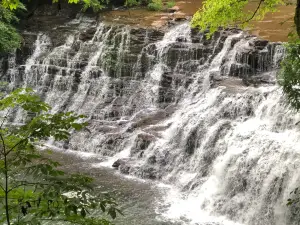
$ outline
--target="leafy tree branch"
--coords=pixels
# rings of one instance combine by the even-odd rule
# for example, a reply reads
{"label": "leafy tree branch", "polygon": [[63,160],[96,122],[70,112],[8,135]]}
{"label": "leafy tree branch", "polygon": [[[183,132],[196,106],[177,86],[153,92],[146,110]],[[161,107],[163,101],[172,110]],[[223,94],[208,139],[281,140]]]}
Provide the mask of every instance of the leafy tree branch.
{"label": "leafy tree branch", "polygon": [[[49,151],[39,152],[38,147],[45,140],[51,137],[58,141],[68,139],[70,134],[71,130],[79,130],[88,124],[84,120],[84,116],[75,114],[71,112],[52,114],[48,113],[50,106],[40,100],[33,90],[28,89],[18,89],[4,96],[0,99],[0,113],[4,114],[4,119],[8,120],[7,111],[20,110],[35,116],[28,118],[24,124],[17,126],[11,126],[6,120],[0,130],[0,180],[3,184],[0,184],[0,205],[3,206],[4,212],[0,209],[0,213],[5,215],[0,221],[8,225],[13,224],[40,224],[44,221],[48,220],[68,222],[72,224],[101,225],[113,224],[103,216],[108,215],[113,219],[116,217],[117,213],[122,213],[118,210],[116,201],[108,195],[96,190],[93,184],[93,180],[89,177],[79,174],[69,174],[58,169],[59,163],[52,160]],[[95,212],[102,212],[102,216],[93,216]]]}

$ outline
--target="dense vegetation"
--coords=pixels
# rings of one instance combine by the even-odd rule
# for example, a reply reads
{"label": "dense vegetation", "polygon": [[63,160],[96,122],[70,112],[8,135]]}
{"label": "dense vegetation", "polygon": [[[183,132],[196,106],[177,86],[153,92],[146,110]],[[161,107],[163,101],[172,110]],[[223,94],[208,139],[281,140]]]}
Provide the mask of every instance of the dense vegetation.
{"label": "dense vegetation", "polygon": [[[0,104],[0,112],[1,116],[0,125],[0,223],[22,225],[32,224],[37,225],[49,220],[58,221],[63,221],[68,224],[96,225],[108,225],[112,223],[104,217],[102,218],[100,212],[106,213],[114,219],[119,211],[116,207],[117,205],[113,199],[99,191],[96,190],[92,183],[92,179],[83,175],[66,173],[58,169],[59,164],[51,159],[51,152],[38,150],[43,146],[43,141],[50,137],[60,141],[68,139],[71,130],[79,130],[85,126],[84,116],[68,112],[55,114],[47,113],[50,109],[49,105],[41,101],[39,97],[30,89],[17,89],[9,94],[1,97]],[[21,112],[26,118],[26,122],[21,125],[14,125],[10,123],[11,115],[17,111]],[[98,215],[92,215],[96,210]]]}
{"label": "dense vegetation", "polygon": [[[19,20],[15,14],[21,11],[26,11],[26,6],[23,0],[1,0],[0,7],[0,53],[5,53],[20,47],[21,37],[15,27]],[[141,6],[142,5],[147,6],[148,9],[154,11],[158,11],[166,9],[171,8],[176,4],[172,0],[165,3],[161,0],[125,0],[123,2],[124,6],[129,7]],[[110,2],[109,0],[69,0],[68,3],[73,4],[80,4],[82,7],[82,11],[85,11],[90,8],[95,12],[100,12],[98,11],[106,7],[107,7]],[[53,4],[60,4],[59,0],[53,0]],[[31,0],[30,2],[26,4],[30,4]]]}
{"label": "dense vegetation", "polygon": [[264,17],[267,12],[273,12],[277,11],[278,6],[284,4],[282,0],[261,0],[257,3],[257,7],[253,10],[245,10],[245,7],[249,4],[248,0],[239,1],[233,0],[224,0],[220,1],[214,0],[205,0],[202,9],[196,12],[194,16],[192,21],[192,25],[204,31],[208,28],[211,34],[220,28],[218,27],[225,27],[238,26],[242,28],[249,26],[249,22],[252,20],[260,20]]}
{"label": "dense vegetation", "polygon": [[18,19],[11,10],[8,9],[0,5],[0,52],[7,52],[20,46],[21,38],[19,34],[13,25],[18,21]]}
{"label": "dense vegetation", "polygon": [[295,38],[290,40],[290,42],[286,44],[286,54],[285,58],[281,64],[281,69],[279,73],[278,79],[279,83],[283,88],[283,90],[291,106],[298,111],[300,111],[300,75],[299,71],[300,67],[300,57],[299,59],[300,51],[300,40],[297,38]]}

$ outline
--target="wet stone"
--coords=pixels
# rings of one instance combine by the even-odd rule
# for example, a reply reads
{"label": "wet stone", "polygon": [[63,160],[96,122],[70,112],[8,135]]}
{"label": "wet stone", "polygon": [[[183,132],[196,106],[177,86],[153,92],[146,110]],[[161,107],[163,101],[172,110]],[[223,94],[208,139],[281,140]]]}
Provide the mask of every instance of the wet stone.
{"label": "wet stone", "polygon": [[84,42],[87,41],[91,40],[93,38],[96,31],[96,28],[90,28],[86,30],[82,33],[80,33],[79,38],[80,40]]}
{"label": "wet stone", "polygon": [[268,45],[269,41],[265,40],[258,39],[254,41],[253,42],[254,47],[258,50],[262,50]]}
{"label": "wet stone", "polygon": [[126,164],[121,164],[119,167],[119,171],[123,174],[129,174],[130,170],[130,166]]}
{"label": "wet stone", "polygon": [[147,160],[148,163],[150,164],[154,164],[158,161],[156,161],[156,156],[154,155],[152,156],[150,156]]}
{"label": "wet stone", "polygon": [[120,165],[125,165],[127,163],[128,159],[119,159],[113,163],[112,166],[112,167],[117,168],[119,168]]}
{"label": "wet stone", "polygon": [[143,168],[142,177],[146,179],[156,179],[158,174],[157,175],[157,170],[154,168],[149,166],[145,166],[147,167]]}

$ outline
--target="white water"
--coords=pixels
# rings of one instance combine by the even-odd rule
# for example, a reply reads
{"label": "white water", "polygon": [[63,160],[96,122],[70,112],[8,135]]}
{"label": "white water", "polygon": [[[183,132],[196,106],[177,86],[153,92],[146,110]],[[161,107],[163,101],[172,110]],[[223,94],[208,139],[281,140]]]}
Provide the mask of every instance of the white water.
{"label": "white water", "polygon": [[[171,174],[167,174],[167,181],[177,177],[176,186],[182,187],[186,186],[191,187],[198,182],[202,183],[191,190],[185,190],[180,199],[173,191],[166,197],[166,201],[172,204],[166,216],[175,219],[183,216],[191,218],[193,222],[211,222],[209,215],[213,215],[216,210],[230,214],[236,219],[243,218],[243,224],[290,224],[283,219],[287,210],[285,205],[290,191],[299,184],[299,176],[298,171],[300,147],[300,136],[298,128],[292,126],[300,119],[299,115],[294,117],[280,104],[281,92],[279,88],[271,87],[257,90],[248,89],[244,94],[232,97],[226,97],[221,104],[218,100],[223,97],[221,93],[211,91],[207,93],[210,100],[206,99],[207,105],[200,101],[188,108],[178,112],[178,118],[174,117],[173,127],[164,139],[171,141],[155,148],[160,149],[167,145],[176,157],[181,154],[180,149],[176,150],[173,142],[176,137],[176,131],[180,127],[184,127],[188,131],[194,129],[195,119],[206,122],[209,128],[196,152],[181,166],[172,170]],[[268,99],[256,99],[254,116],[248,119],[241,117],[230,123],[232,127],[226,132],[224,137],[216,141],[215,146],[211,149],[207,150],[217,132],[229,120],[223,120],[219,117],[218,113],[228,106],[230,111],[241,106],[247,99],[252,91],[260,93],[258,94],[268,93]],[[215,154],[217,155],[209,167],[210,171],[208,176],[196,178],[194,173],[198,174],[204,169],[205,157],[211,157]],[[271,222],[268,221],[268,210],[275,214],[276,219]],[[217,117],[217,121],[214,125],[209,123]],[[276,179],[283,179],[279,185]],[[177,161],[185,160],[177,157]],[[280,186],[282,193],[278,194]],[[204,209],[206,213],[199,213]],[[181,165],[178,161],[175,165]]]}
{"label": "white water", "polygon": [[[250,37],[242,32],[225,32],[209,41],[199,34],[193,34],[188,25],[183,24],[173,28],[161,38],[151,36],[151,30],[132,30],[127,26],[110,26],[99,24],[93,37],[85,42],[79,41],[77,33],[70,35],[64,45],[52,47],[48,44],[51,38],[40,34],[37,39],[32,56],[26,61],[23,85],[32,86],[40,92],[45,100],[53,106],[53,111],[70,110],[85,114],[89,117],[89,131],[85,130],[74,134],[67,145],[70,149],[89,153],[85,157],[96,154],[108,160],[93,166],[111,166],[113,162],[120,158],[126,158],[127,172],[132,176],[158,180],[168,186],[164,201],[157,209],[168,206],[162,213],[162,219],[178,220],[183,224],[262,225],[290,225],[297,224],[285,205],[291,190],[300,184],[299,166],[300,140],[299,126],[294,125],[300,121],[300,116],[290,110],[286,105],[281,89],[275,85],[269,84],[256,87],[243,85],[242,80],[254,75],[263,77],[267,75],[274,80],[278,64],[284,53],[282,46],[271,43],[259,50],[255,49],[256,37]],[[6,75],[12,77],[11,71],[19,65],[12,65]],[[56,143],[60,147],[67,143]],[[16,83],[11,78],[13,87]],[[15,120],[22,120],[21,115]]]}

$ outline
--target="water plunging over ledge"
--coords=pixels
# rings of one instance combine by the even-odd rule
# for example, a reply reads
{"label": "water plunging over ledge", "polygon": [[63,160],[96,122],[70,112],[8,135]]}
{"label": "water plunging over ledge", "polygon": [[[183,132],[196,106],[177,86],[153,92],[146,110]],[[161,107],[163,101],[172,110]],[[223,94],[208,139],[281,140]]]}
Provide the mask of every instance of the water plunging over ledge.
{"label": "water plunging over ledge", "polygon": [[[300,116],[287,108],[281,90],[274,82],[279,63],[285,53],[281,44],[268,42],[249,35],[239,30],[228,30],[217,32],[209,41],[203,34],[191,29],[186,22],[172,28],[166,33],[157,30],[138,28],[121,25],[93,24],[81,18],[45,33],[27,33],[23,49],[15,54],[2,58],[0,72],[2,81],[8,81],[10,88],[25,86],[33,87],[39,92],[43,99],[53,106],[52,112],[68,110],[87,115],[89,120],[88,129],[74,134],[68,142],[55,144],[59,147],[84,152],[94,153],[100,156],[102,161],[93,166],[94,171],[100,166],[111,166],[116,160],[120,159],[116,165],[121,173],[170,185],[172,188],[164,195],[161,204],[169,206],[161,214],[166,218],[182,224],[224,224],[265,225],[294,225],[298,223],[285,205],[290,191],[300,183],[300,177],[297,171],[300,165],[300,136],[299,127],[295,125],[300,120]],[[13,122],[21,122],[26,116],[17,111]]]}

